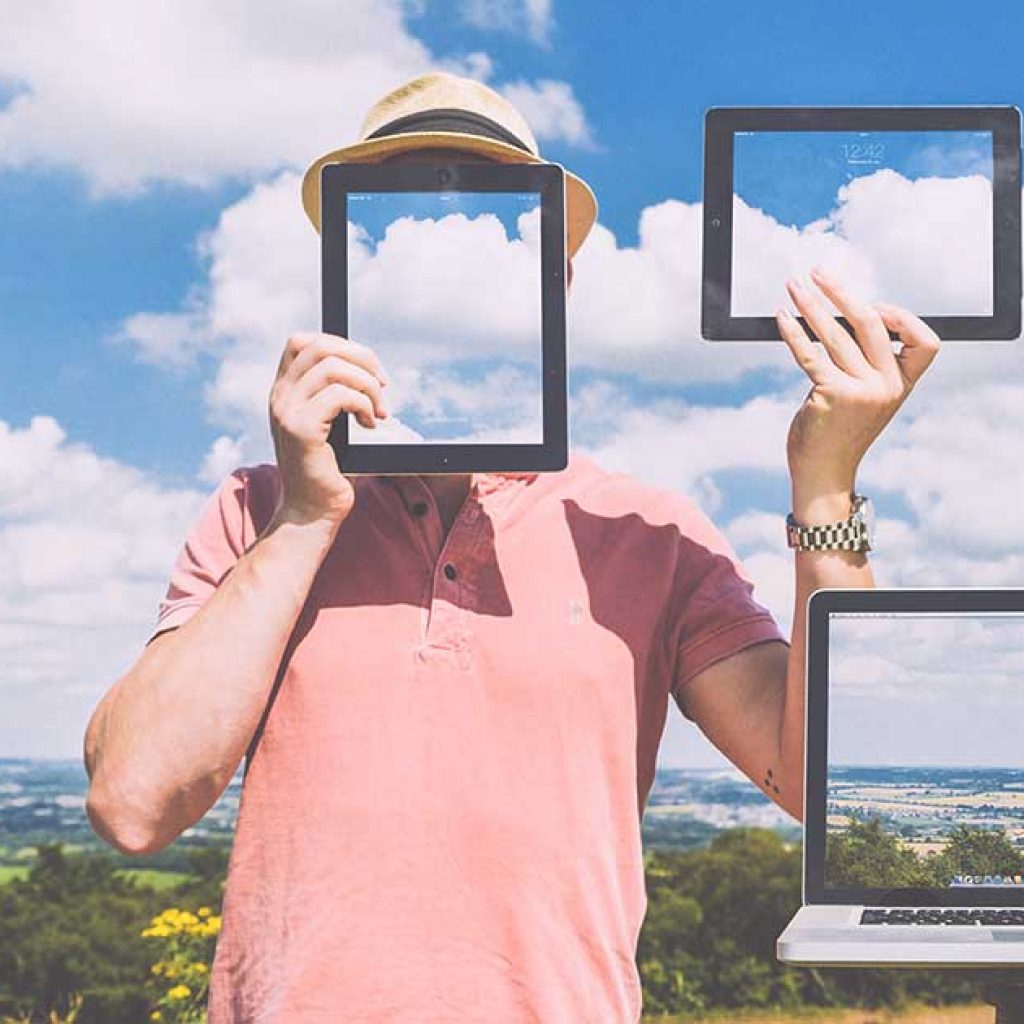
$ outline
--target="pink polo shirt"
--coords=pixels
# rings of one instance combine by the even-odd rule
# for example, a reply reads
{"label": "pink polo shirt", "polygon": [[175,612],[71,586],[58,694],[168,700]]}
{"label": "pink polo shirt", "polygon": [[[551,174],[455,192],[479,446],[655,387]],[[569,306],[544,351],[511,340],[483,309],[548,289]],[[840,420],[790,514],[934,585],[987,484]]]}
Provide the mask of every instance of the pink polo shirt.
{"label": "pink polo shirt", "polygon": [[[532,1024],[634,1024],[641,1015],[641,987],[634,954],[646,906],[640,823],[671,696],[711,663],[758,642],[786,639],[753,592],[729,544],[691,500],[602,467],[578,451],[558,474],[481,474],[446,539],[433,495],[418,477],[355,477],[356,503],[321,566],[282,662],[283,676],[244,782],[211,981],[208,1024]],[[281,481],[275,464],[261,464],[228,474],[205,505],[177,558],[155,632],[180,625],[198,608],[272,517]]]}

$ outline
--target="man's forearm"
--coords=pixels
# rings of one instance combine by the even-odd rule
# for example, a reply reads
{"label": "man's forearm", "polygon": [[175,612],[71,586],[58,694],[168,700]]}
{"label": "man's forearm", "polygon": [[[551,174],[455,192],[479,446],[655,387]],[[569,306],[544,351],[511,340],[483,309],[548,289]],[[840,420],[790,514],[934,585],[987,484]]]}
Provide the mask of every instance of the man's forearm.
{"label": "man's forearm", "polygon": [[[796,578],[792,632],[787,671],[786,696],[781,729],[780,748],[784,777],[788,780],[800,780],[798,803],[790,808],[802,821],[803,817],[803,797],[805,726],[804,722],[806,657],[807,600],[815,590],[825,587],[850,588],[870,588],[875,586],[871,566],[865,553],[838,550],[834,551],[794,551]],[[803,525],[819,525],[843,520],[850,514],[850,490],[812,495],[803,494],[797,486],[793,488],[793,515]]]}
{"label": "man's forearm", "polygon": [[231,780],[260,719],[290,637],[317,572],[334,538],[329,529],[274,520],[235,565],[197,612],[115,684],[94,711],[86,736],[86,755],[90,778],[88,806],[96,830],[116,846],[139,853],[163,847],[207,812]]}

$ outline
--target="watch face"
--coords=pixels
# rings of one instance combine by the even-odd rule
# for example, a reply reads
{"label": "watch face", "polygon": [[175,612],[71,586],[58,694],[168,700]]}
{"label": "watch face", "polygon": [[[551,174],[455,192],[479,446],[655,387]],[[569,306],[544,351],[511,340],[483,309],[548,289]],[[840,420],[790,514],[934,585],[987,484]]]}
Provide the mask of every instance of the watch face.
{"label": "watch face", "polygon": [[857,516],[863,523],[869,545],[873,546],[875,541],[875,533],[876,525],[874,507],[870,498],[865,497],[861,503],[857,511]]}

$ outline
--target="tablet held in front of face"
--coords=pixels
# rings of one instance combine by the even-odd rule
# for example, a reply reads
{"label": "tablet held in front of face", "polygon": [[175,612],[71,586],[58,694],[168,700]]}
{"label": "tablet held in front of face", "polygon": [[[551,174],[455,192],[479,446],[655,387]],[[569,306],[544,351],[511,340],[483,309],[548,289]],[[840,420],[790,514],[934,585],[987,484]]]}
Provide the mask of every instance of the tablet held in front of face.
{"label": "tablet held in front of face", "polygon": [[322,329],[373,348],[390,380],[385,395],[389,416],[367,429],[353,415],[341,414],[333,423],[329,438],[345,473],[416,474],[562,470],[567,464],[567,390],[565,338],[566,253],[563,170],[555,164],[450,163],[438,160],[397,165],[331,164],[322,171]]}
{"label": "tablet held in front of face", "polygon": [[812,267],[820,264],[867,302],[882,300],[914,311],[944,340],[1017,340],[1021,331],[1021,200],[1020,113],[1016,107],[711,108],[705,114],[702,336],[711,340],[779,340],[774,312],[786,296],[786,278],[806,278]]}

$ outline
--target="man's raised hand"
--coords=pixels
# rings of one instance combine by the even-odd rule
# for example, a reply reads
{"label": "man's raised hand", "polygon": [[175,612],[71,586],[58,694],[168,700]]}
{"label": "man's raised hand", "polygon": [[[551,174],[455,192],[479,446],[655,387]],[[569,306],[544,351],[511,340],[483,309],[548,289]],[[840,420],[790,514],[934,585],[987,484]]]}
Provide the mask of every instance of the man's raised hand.
{"label": "man's raised hand", "polygon": [[373,349],[337,335],[313,332],[292,334],[286,343],[269,397],[269,418],[283,488],[276,517],[298,523],[322,523],[335,528],[347,517],[355,501],[351,481],[338,469],[337,458],[328,440],[332,422],[340,413],[352,413],[363,427],[374,429],[377,418],[388,417],[382,395],[388,379]]}
{"label": "man's raised hand", "polygon": [[[853,489],[856,471],[864,454],[902,404],[939,350],[939,337],[921,319],[903,308],[884,303],[867,304],[834,278],[816,270],[811,274],[820,291],[834,304],[854,330],[853,336],[831,315],[820,297],[794,280],[787,282],[789,295],[821,344],[815,344],[788,310],[780,309],[775,315],[782,338],[813,385],[793,421],[787,441],[787,455],[795,493],[812,502],[818,497],[848,493]],[[899,336],[903,346],[899,354],[893,352],[889,327]]]}

